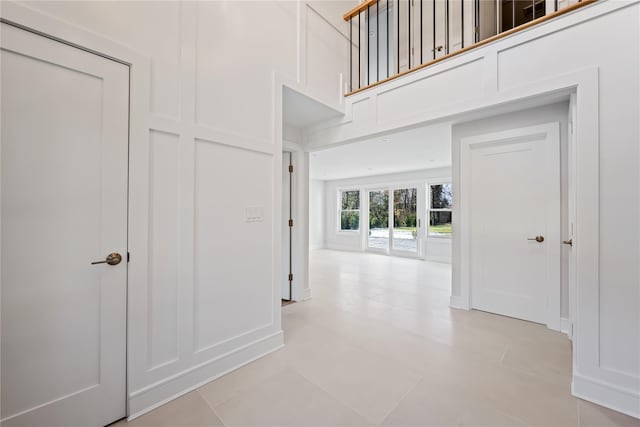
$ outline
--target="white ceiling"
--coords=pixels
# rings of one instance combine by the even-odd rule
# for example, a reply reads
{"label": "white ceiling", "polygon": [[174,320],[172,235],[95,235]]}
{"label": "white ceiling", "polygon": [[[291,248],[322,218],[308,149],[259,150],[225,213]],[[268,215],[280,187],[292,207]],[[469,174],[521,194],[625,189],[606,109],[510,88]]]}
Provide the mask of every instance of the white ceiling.
{"label": "white ceiling", "polygon": [[310,160],[310,179],[331,180],[412,171],[417,170],[451,166],[451,123],[447,122],[416,128],[339,146],[311,153]]}

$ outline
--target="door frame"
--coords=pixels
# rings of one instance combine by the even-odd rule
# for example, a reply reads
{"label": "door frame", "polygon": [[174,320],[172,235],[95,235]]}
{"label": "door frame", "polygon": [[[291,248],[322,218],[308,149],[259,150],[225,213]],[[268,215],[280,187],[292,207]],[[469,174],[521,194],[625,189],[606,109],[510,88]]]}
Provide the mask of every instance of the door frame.
{"label": "door frame", "polygon": [[[460,215],[459,227],[461,251],[460,263],[461,275],[460,279],[462,299],[468,308],[473,308],[472,301],[473,288],[471,276],[471,234],[469,217],[472,215],[470,203],[470,192],[466,189],[470,188],[471,178],[471,152],[474,146],[510,141],[535,136],[542,136],[551,143],[552,147],[558,149],[547,154],[548,167],[554,162],[560,163],[560,128],[559,121],[540,125],[516,128],[504,131],[466,137],[460,140],[460,179],[458,215]],[[547,220],[549,224],[554,221],[558,224],[548,236],[548,241],[556,243],[548,245],[547,260],[547,271],[558,271],[557,283],[546,283],[545,290],[547,302],[545,314],[547,328],[559,331],[561,327],[561,282],[560,278],[561,252],[560,179],[560,167],[557,168],[558,176],[547,174],[550,179],[549,185],[555,180],[557,181],[557,202],[547,209]]]}
{"label": "door frame", "polygon": [[131,376],[135,366],[140,364],[139,355],[135,358],[131,351],[133,344],[146,336],[146,324],[135,320],[140,318],[140,304],[144,303],[148,274],[146,266],[148,262],[148,194],[149,190],[148,181],[149,130],[154,127],[152,123],[148,103],[150,92],[149,76],[151,71],[151,59],[142,53],[108,38],[57,18],[12,1],[4,1],[0,13],[0,21],[7,24],[58,42],[125,65],[129,68],[129,101],[128,168],[127,252],[132,254],[136,262],[131,263],[127,259],[126,300],[126,349],[125,416],[131,419],[137,409],[132,407],[134,384],[141,379]]}

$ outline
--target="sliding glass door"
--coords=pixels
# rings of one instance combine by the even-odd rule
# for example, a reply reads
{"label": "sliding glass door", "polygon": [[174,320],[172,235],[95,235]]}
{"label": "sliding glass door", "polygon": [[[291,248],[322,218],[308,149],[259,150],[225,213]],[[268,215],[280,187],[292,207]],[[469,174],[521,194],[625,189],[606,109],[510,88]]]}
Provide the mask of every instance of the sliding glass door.
{"label": "sliding glass door", "polygon": [[366,199],[368,204],[367,209],[368,213],[366,243],[366,249],[370,251],[412,257],[420,255],[419,239],[421,234],[419,224],[418,206],[424,206],[424,200],[418,201],[419,187],[424,193],[424,186],[418,185],[396,188],[392,187],[368,190]]}
{"label": "sliding glass door", "polygon": [[389,248],[389,190],[373,190],[369,192],[369,224],[367,244],[367,248],[376,251],[382,251],[386,252]]}
{"label": "sliding glass door", "polygon": [[394,251],[417,254],[418,250],[418,239],[417,198],[418,192],[416,187],[396,189],[393,190],[393,219],[392,242],[391,250]]}

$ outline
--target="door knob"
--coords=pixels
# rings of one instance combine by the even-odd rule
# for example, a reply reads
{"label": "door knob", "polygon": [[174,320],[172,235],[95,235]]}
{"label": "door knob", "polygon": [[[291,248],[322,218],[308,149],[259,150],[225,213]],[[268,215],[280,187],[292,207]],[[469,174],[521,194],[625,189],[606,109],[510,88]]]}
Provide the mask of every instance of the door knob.
{"label": "door knob", "polygon": [[540,243],[544,241],[544,237],[541,235],[539,235],[533,238],[529,238],[526,240],[531,240],[531,241],[535,240],[536,242]]}
{"label": "door knob", "polygon": [[563,240],[562,243],[567,245],[572,246],[572,238],[568,239],[570,240]]}
{"label": "door knob", "polygon": [[115,265],[119,264],[122,260],[122,256],[118,253],[110,253],[104,260],[91,262],[92,265],[106,263],[110,265]]}

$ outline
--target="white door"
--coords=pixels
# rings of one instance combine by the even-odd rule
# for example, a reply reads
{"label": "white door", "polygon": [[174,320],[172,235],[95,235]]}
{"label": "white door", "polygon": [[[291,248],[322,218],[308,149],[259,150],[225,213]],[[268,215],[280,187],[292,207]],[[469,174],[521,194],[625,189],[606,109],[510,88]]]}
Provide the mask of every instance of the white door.
{"label": "white door", "polygon": [[[127,186],[128,118],[128,67],[93,54],[2,23],[0,43],[1,79],[1,370],[1,426],[102,426],[125,416],[126,380]],[[110,253],[122,254],[122,262],[115,264],[117,257],[111,257],[113,265],[91,263],[104,259]]]}
{"label": "white door", "polygon": [[560,192],[559,129],[557,123],[478,137],[467,142],[468,156],[463,165],[463,190],[468,196],[469,205],[464,213],[470,224],[470,267],[471,301],[473,308],[555,326],[559,315],[560,273]]}

